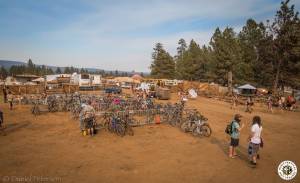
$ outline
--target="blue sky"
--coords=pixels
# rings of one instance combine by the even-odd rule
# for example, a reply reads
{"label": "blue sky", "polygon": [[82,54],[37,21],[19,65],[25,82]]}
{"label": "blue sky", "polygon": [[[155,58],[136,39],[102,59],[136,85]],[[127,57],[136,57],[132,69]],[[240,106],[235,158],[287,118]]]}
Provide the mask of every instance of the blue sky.
{"label": "blue sky", "polygon": [[[0,0],[0,59],[27,61],[30,57],[34,63],[62,66],[90,67],[113,70],[122,70],[149,71],[152,48],[156,42],[161,42],[173,56],[176,52],[177,43],[180,38],[184,38],[188,42],[193,38],[200,44],[207,44],[216,27],[223,28],[230,25],[238,32],[248,18],[253,18],[258,21],[263,21],[273,18],[280,5],[280,0],[185,0],[150,0],[146,1],[130,0]],[[291,0],[291,3],[296,5],[296,9],[299,10],[300,0]]]}

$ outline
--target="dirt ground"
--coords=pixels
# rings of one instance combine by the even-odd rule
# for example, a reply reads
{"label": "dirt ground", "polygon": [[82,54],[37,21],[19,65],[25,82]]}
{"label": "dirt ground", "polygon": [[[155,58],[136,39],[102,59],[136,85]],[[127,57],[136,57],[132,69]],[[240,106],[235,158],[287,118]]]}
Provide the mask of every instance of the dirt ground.
{"label": "dirt ground", "polygon": [[[211,99],[199,97],[197,100],[188,100],[188,107],[196,107],[202,114],[208,118],[213,131],[212,137],[206,138],[197,138],[182,132],[177,128],[162,124],[134,128],[135,135],[122,138],[101,130],[95,137],[83,137],[79,132],[79,123],[71,118],[69,113],[58,113],[46,114],[35,117],[30,114],[30,106],[17,106],[13,111],[9,111],[7,105],[0,103],[0,108],[4,111],[6,130],[0,133],[0,182],[116,182],[200,182],[220,182],[224,183],[231,182],[267,183],[285,182],[277,174],[277,167],[281,161],[290,160],[300,167],[300,112],[283,112],[277,111],[273,114],[267,112],[266,107],[262,106],[255,106],[253,114],[243,112],[242,106],[235,110],[231,110],[229,104]],[[247,140],[251,119],[255,114],[262,117],[265,146],[260,152],[261,157],[256,168],[250,168],[247,158]],[[232,118],[235,113],[243,114],[243,121],[246,125],[242,132],[237,159],[228,159],[227,152],[229,139],[224,130],[226,125]],[[299,173],[291,182],[300,182]],[[172,101],[177,100],[177,95],[172,95]]]}

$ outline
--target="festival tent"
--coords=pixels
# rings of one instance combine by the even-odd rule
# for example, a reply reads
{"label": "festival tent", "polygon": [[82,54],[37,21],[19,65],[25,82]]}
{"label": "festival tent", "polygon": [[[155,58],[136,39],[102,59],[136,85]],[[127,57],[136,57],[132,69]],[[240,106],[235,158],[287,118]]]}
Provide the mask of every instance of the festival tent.
{"label": "festival tent", "polygon": [[138,80],[139,81],[143,79],[142,76],[141,76],[138,74],[134,74],[131,78],[135,80]]}
{"label": "festival tent", "polygon": [[237,88],[240,94],[247,95],[251,95],[255,94],[257,89],[253,86],[249,84],[245,84],[245,85],[240,86]]}

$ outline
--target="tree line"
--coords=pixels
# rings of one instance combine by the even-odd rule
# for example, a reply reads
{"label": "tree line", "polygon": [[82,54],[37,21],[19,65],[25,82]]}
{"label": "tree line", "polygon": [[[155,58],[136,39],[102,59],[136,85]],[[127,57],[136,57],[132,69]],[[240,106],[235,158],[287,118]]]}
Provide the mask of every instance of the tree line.
{"label": "tree line", "polygon": [[280,8],[275,15],[273,22],[267,20],[266,23],[259,23],[252,19],[248,19],[240,32],[236,33],[233,28],[227,27],[223,30],[216,28],[213,35],[210,40],[209,44],[201,46],[192,39],[187,46],[185,39],[180,39],[178,43],[177,54],[173,57],[166,51],[161,43],[156,43],[152,56],[152,63],[150,67],[152,76],[158,78],[172,78],[196,81],[204,81],[215,82],[224,85],[228,85],[228,74],[232,74],[234,84],[250,83],[258,86],[271,88],[275,91],[284,86],[291,86],[295,88],[300,88],[300,23],[297,12],[294,6],[289,4],[289,0],[281,2]]}
{"label": "tree line", "polygon": [[[76,68],[72,66],[62,68],[58,67],[54,70],[51,68],[44,65],[40,66],[34,64],[30,58],[27,63],[28,64],[20,65],[15,65],[11,66],[8,70],[3,67],[0,66],[0,79],[4,79],[8,76],[13,76],[25,74],[30,74],[40,76],[42,76],[54,74],[64,74],[62,73],[69,74],[77,73],[84,74],[99,74],[103,76],[103,77],[108,76],[114,76],[112,77],[118,76],[125,77],[134,75],[136,73],[135,71],[127,72],[115,70],[116,71],[111,71],[97,70],[92,72],[87,69],[83,68]],[[143,78],[144,74],[142,71],[141,73],[139,73]]]}

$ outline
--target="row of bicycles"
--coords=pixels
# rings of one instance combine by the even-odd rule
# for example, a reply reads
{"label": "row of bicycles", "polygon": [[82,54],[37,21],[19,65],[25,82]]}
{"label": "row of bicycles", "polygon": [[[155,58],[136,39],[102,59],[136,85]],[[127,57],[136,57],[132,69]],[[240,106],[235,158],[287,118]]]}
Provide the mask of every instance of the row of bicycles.
{"label": "row of bicycles", "polygon": [[[99,125],[103,128],[120,136],[129,135],[134,135],[132,127],[144,125],[158,123],[154,120],[158,116],[160,123],[165,123],[178,128],[182,131],[186,133],[191,133],[192,135],[202,137],[200,136],[208,137],[212,135],[212,130],[208,122],[207,118],[200,114],[200,112],[195,109],[184,109],[182,105],[178,104],[167,104],[158,109],[152,109],[132,111],[105,112],[100,115],[98,119]],[[142,118],[145,122],[138,121],[141,120],[140,116],[144,117]],[[149,118],[147,117],[152,116]]]}
{"label": "row of bicycles", "polygon": [[134,135],[132,127],[156,123],[158,118],[160,123],[166,123],[172,126],[177,127],[186,133],[190,133],[196,136],[203,136],[208,137],[211,135],[212,131],[207,119],[195,109],[186,109],[183,102],[173,104],[169,103],[165,104],[154,103],[150,97],[146,99],[120,96],[108,96],[86,95],[81,95],[76,93],[71,95],[53,95],[43,96],[34,100],[29,100],[33,105],[31,112],[35,115],[38,115],[44,112],[59,112],[61,111],[70,112],[73,118],[78,120],[82,109],[82,104],[89,102],[95,111],[96,115],[92,123],[86,123],[88,124],[92,124],[93,128],[101,128],[120,136],[129,135]]}

